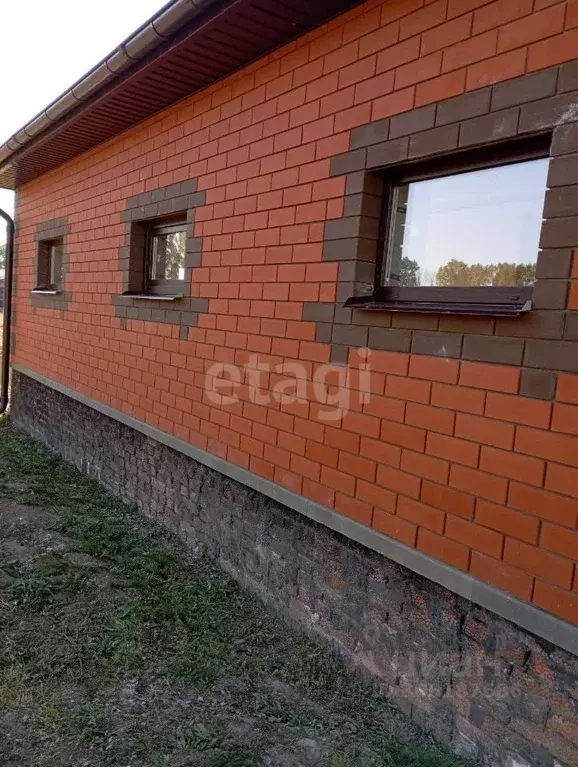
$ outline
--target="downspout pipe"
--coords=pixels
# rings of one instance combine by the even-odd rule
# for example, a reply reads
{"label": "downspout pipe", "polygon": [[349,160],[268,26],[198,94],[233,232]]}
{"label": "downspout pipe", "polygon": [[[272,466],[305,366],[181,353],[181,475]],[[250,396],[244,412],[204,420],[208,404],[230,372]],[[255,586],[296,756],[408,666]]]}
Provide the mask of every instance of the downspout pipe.
{"label": "downspout pipe", "polygon": [[1,357],[1,371],[0,414],[4,413],[8,407],[9,397],[10,348],[12,303],[13,265],[15,226],[13,219],[4,211],[0,207],[0,216],[6,223],[6,236],[7,234],[5,261],[4,305],[3,314],[2,346]]}

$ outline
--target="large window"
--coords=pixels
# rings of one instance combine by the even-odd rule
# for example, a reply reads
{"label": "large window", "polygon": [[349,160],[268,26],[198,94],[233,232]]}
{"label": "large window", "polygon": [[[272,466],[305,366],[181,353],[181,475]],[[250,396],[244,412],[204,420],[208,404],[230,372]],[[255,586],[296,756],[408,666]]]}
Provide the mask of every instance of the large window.
{"label": "large window", "polygon": [[[449,311],[458,304],[467,311],[470,306],[473,313],[502,308],[509,314],[529,308],[538,255],[549,162],[543,141],[539,141],[514,148],[509,147],[434,159],[421,164],[409,164],[387,171],[375,291],[372,301],[391,305],[393,309],[408,308],[428,311]],[[364,299],[351,299],[347,305],[362,305]]]}
{"label": "large window", "polygon": [[393,188],[391,218],[383,278],[384,285],[403,286],[481,287],[498,286],[528,286],[533,284],[541,225],[548,168],[548,159],[539,159],[397,185]]}

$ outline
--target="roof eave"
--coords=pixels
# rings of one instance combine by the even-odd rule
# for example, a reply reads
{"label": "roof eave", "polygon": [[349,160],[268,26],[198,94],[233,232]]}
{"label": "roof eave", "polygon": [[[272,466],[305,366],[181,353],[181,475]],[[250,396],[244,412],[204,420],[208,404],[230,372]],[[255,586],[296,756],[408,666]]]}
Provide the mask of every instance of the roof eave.
{"label": "roof eave", "polygon": [[0,147],[0,187],[14,189],[65,163],[237,70],[322,23],[360,3],[356,0],[277,0],[173,0],[82,78]]}

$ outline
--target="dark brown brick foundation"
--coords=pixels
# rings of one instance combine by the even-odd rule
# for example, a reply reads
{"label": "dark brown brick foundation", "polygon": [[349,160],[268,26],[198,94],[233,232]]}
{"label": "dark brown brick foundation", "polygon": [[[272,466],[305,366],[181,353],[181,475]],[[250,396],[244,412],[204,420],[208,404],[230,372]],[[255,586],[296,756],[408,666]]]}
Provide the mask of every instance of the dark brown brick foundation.
{"label": "dark brown brick foundation", "polygon": [[490,767],[569,767],[578,764],[578,659],[443,588],[135,430],[18,372],[13,373],[12,417],[15,424],[43,442],[84,473],[95,478],[123,500],[136,503],[147,514],[172,529],[193,546],[205,543],[227,572],[258,593],[263,600],[335,652],[348,666],[378,683],[385,694],[441,740]]}

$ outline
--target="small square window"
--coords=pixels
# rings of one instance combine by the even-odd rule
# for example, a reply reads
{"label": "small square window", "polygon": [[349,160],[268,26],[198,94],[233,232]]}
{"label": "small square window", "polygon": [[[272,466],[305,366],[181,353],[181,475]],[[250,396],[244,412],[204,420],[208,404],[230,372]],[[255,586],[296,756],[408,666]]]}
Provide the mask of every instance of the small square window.
{"label": "small square window", "polygon": [[56,238],[51,240],[39,241],[38,262],[37,290],[56,291],[62,289],[63,271],[63,238]]}
{"label": "small square window", "polygon": [[146,246],[146,291],[153,293],[174,293],[182,289],[185,278],[186,246],[187,236],[185,222],[167,223],[152,223],[148,228]]}

